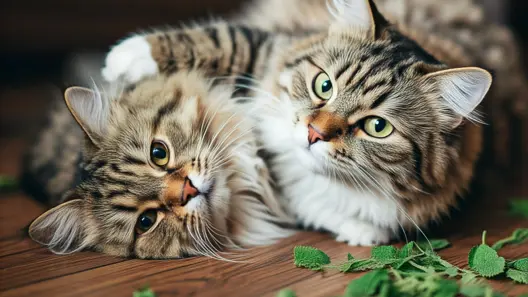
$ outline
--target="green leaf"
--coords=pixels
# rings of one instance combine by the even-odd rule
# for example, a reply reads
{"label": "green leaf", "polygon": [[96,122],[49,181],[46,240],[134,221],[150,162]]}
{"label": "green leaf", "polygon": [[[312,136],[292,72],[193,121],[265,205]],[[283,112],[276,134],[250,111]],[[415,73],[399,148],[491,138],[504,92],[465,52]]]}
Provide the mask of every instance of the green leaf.
{"label": "green leaf", "polygon": [[404,259],[414,254],[413,253],[415,243],[412,241],[402,247],[398,254],[398,256],[400,259]]}
{"label": "green leaf", "polygon": [[516,269],[521,271],[528,272],[528,258],[524,258],[522,259],[516,260],[511,263],[511,267],[515,268]]}
{"label": "green leaf", "polygon": [[492,248],[497,251],[507,244],[519,244],[525,242],[523,241],[528,241],[528,228],[517,228],[512,234],[512,235],[506,238],[500,240],[493,244]]}
{"label": "green leaf", "polygon": [[138,290],[134,292],[133,293],[133,297],[156,297],[155,293],[150,289],[151,288],[146,287],[145,288]]}
{"label": "green leaf", "polygon": [[481,285],[475,284],[474,285],[470,285],[462,286],[460,290],[460,294],[467,297],[482,297],[484,296],[486,291],[486,287]]}
{"label": "green leaf", "polygon": [[448,276],[453,277],[459,276],[458,275],[458,269],[455,267],[450,267],[446,269],[445,272]]}
{"label": "green leaf", "polygon": [[305,246],[296,246],[294,249],[294,262],[297,267],[301,267],[308,268],[314,270],[321,270],[323,266],[330,263],[330,257],[322,251],[316,248]]}
{"label": "green leaf", "polygon": [[426,241],[417,243],[420,248],[425,251],[427,250],[431,250],[431,246],[434,251],[442,250],[450,246],[450,242],[448,240],[444,239],[432,239],[431,241],[430,239],[430,244]]}
{"label": "green leaf", "polygon": [[0,175],[0,191],[9,191],[14,190],[18,187],[18,183],[16,178],[4,175]]}
{"label": "green leaf", "polygon": [[347,259],[348,261],[353,260],[354,260],[354,258],[349,252],[347,255]]}
{"label": "green leaf", "polygon": [[526,218],[528,218],[528,200],[514,200],[510,201],[510,211],[512,215],[520,216]]}
{"label": "green leaf", "polygon": [[528,272],[518,270],[514,269],[508,269],[506,272],[506,276],[519,283],[524,284],[528,284]]}
{"label": "green leaf", "polygon": [[457,282],[453,280],[441,279],[436,282],[437,289],[436,290],[433,296],[436,297],[454,297],[457,295],[459,288]]}
{"label": "green leaf", "polygon": [[475,284],[477,280],[477,275],[473,273],[469,272],[464,272],[461,279],[461,283],[466,285],[471,284]]}
{"label": "green leaf", "polygon": [[389,281],[389,275],[387,270],[375,270],[366,274],[361,277],[350,282],[346,289],[345,293],[345,297],[361,297],[374,296],[381,288],[384,283]]}
{"label": "green leaf", "polygon": [[362,259],[360,260],[352,260],[348,262],[343,263],[339,270],[342,272],[356,272],[370,270],[383,268],[386,265],[376,260],[370,259]]}
{"label": "green leaf", "polygon": [[290,289],[281,289],[283,290],[279,291],[276,297],[296,297],[296,295],[294,291]]}
{"label": "green leaf", "polygon": [[468,257],[469,265],[472,270],[485,277],[492,277],[504,272],[505,266],[505,260],[503,257],[499,257],[496,251],[485,244],[481,244],[481,245],[473,247],[470,252]]}
{"label": "green leaf", "polygon": [[393,246],[380,246],[372,248],[371,255],[372,259],[374,259],[384,264],[390,264],[396,262],[398,259],[398,255],[397,257],[398,252],[396,248]]}

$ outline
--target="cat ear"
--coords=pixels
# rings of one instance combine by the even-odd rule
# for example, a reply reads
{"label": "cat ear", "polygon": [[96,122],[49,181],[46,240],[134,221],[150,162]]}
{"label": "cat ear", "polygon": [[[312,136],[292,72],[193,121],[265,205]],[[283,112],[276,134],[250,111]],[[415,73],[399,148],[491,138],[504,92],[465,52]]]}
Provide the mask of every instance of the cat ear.
{"label": "cat ear", "polygon": [[85,228],[82,219],[82,215],[83,199],[75,199],[61,204],[47,211],[32,222],[29,228],[29,235],[35,241],[46,246],[55,253],[60,254],[66,254],[79,251],[89,245],[85,232]]}
{"label": "cat ear", "polygon": [[97,145],[106,133],[109,113],[109,102],[102,96],[100,92],[81,87],[70,87],[65,92],[65,101],[70,111],[78,123],[92,142],[93,144]]}
{"label": "cat ear", "polygon": [[390,24],[380,12],[375,4],[372,0],[332,0],[333,6],[327,2],[328,11],[334,16],[336,23],[331,26],[331,31],[335,26],[340,27],[344,26],[357,28],[367,33],[370,38],[375,39],[380,37],[383,30],[390,25]]}
{"label": "cat ear", "polygon": [[492,81],[492,77],[490,73],[483,69],[475,67],[462,68],[443,70],[430,73],[424,76],[425,81],[432,81],[436,86],[442,98],[449,109],[456,114],[452,117],[453,123],[453,128],[459,125],[464,117],[472,121],[481,122],[478,116],[474,111],[484,98],[491,86]]}

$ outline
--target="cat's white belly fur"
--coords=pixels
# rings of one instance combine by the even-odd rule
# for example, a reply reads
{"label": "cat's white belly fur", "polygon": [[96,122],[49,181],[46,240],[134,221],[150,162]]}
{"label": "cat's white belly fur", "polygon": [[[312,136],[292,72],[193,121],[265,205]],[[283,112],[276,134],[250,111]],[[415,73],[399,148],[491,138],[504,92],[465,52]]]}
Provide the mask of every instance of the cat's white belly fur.
{"label": "cat's white belly fur", "polygon": [[372,188],[356,189],[339,181],[339,177],[322,172],[322,164],[316,159],[317,151],[324,151],[324,143],[317,143],[311,147],[316,153],[310,152],[307,148],[308,133],[307,128],[293,122],[293,109],[288,100],[281,98],[280,102],[266,98],[258,98],[256,102],[266,102],[265,105],[274,104],[257,109],[257,124],[262,144],[265,149],[276,155],[270,165],[277,185],[282,193],[281,202],[290,214],[294,215],[304,226],[327,230],[335,234],[338,241],[345,241],[352,245],[370,245],[388,242],[392,234],[399,228],[398,219],[398,207],[394,201]]}

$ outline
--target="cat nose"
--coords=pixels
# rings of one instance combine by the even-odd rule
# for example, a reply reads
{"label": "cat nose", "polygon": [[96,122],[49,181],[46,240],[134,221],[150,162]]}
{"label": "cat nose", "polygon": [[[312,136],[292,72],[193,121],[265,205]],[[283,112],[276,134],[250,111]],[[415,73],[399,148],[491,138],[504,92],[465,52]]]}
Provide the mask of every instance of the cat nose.
{"label": "cat nose", "polygon": [[313,145],[315,143],[320,140],[323,141],[327,141],[325,136],[321,133],[318,130],[318,129],[311,124],[309,124],[308,127],[308,139],[309,145]]}
{"label": "cat nose", "polygon": [[198,189],[194,186],[191,180],[187,177],[183,185],[181,199],[182,205],[184,205],[191,199],[199,195],[200,193]]}

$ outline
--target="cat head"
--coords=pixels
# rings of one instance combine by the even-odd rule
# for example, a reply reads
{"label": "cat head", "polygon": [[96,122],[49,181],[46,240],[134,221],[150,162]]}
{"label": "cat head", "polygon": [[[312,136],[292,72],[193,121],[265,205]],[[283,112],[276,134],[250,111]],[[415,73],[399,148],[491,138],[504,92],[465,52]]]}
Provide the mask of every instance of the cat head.
{"label": "cat head", "polygon": [[179,73],[169,77],[160,76],[136,85],[134,90],[125,92],[116,100],[109,100],[96,90],[74,87],[65,92],[66,104],[86,135],[84,169],[87,173],[82,183],[66,195],[66,202],[48,211],[35,220],[30,227],[30,236],[57,253],[69,253],[88,248],[114,255],[147,258],[172,258],[200,254],[215,256],[220,246],[227,244],[230,185],[235,155],[245,153],[244,146],[249,146],[252,139],[248,132],[251,128],[239,115],[229,99],[233,90],[219,86],[213,87],[196,73]]}
{"label": "cat head", "polygon": [[[457,157],[460,141],[456,140],[460,128],[480,120],[475,110],[483,99],[491,85],[491,75],[485,70],[474,67],[452,69],[438,61],[415,42],[399,32],[379,13],[373,1],[357,0],[334,0],[330,10],[334,20],[327,32],[298,42],[288,56],[284,70],[277,79],[281,89],[281,97],[288,97],[288,102],[284,107],[294,120],[293,138],[296,144],[292,149],[316,171],[339,177],[343,181],[352,182],[357,179],[398,181],[403,188],[413,185],[424,192],[427,185],[433,187],[443,180],[449,163]],[[271,138],[280,139],[276,134],[266,141],[274,142]]]}

